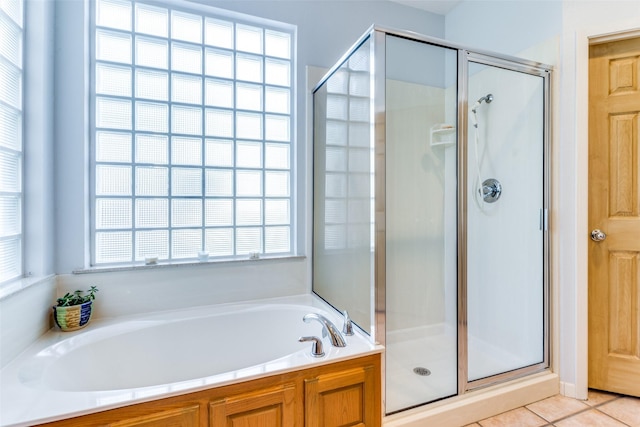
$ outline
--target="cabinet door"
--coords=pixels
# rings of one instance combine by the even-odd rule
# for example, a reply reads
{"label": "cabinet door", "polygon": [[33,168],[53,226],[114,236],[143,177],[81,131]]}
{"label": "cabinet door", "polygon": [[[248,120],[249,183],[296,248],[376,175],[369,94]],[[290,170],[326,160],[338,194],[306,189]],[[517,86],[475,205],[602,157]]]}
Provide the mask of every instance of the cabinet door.
{"label": "cabinet door", "polygon": [[380,425],[381,414],[376,413],[375,394],[375,378],[373,365],[321,375],[315,378],[305,380],[305,427],[336,427],[345,426],[368,427],[376,427]]}
{"label": "cabinet door", "polygon": [[210,427],[290,427],[295,425],[295,385],[289,383],[285,385],[273,388],[260,390],[233,396],[212,402],[210,406]]}
{"label": "cabinet door", "polygon": [[200,425],[200,408],[198,404],[190,406],[156,412],[111,423],[105,424],[111,427],[196,427]]}

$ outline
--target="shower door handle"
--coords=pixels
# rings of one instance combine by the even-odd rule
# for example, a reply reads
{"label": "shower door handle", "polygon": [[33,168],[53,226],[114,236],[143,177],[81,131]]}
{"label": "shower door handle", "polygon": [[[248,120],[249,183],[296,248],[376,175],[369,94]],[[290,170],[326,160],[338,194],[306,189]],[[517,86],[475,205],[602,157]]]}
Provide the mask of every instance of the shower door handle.
{"label": "shower door handle", "polygon": [[606,234],[602,231],[598,229],[595,229],[591,231],[591,238],[593,241],[598,242],[602,241],[606,239]]}

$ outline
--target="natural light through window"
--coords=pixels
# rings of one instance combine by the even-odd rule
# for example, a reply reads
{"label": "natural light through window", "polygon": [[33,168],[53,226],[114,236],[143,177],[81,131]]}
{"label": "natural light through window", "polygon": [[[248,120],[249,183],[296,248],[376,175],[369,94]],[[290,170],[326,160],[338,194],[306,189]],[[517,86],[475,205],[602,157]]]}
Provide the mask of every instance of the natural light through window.
{"label": "natural light through window", "polygon": [[152,256],[162,261],[197,259],[199,253],[213,259],[246,258],[249,254],[288,255],[292,254],[292,178],[294,34],[290,26],[261,25],[259,21],[229,19],[208,8],[194,10],[178,9],[125,0],[98,0],[95,5],[92,108],[93,173],[93,241],[92,264],[97,265],[140,262]]}
{"label": "natural light through window", "polygon": [[0,284],[22,277],[22,248],[22,210],[23,203],[22,188],[23,140],[22,133],[23,109],[22,97],[23,75],[23,65],[22,61],[24,32],[23,23],[23,2],[19,0],[0,0]]}

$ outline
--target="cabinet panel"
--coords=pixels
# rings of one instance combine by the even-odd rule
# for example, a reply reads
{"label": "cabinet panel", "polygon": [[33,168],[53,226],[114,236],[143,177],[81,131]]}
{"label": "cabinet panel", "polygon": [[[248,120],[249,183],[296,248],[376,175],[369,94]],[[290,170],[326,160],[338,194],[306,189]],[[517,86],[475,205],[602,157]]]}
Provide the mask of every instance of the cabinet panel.
{"label": "cabinet panel", "polygon": [[305,426],[310,427],[333,427],[348,426],[371,427],[380,425],[380,414],[376,414],[375,393],[375,373],[373,365],[338,372],[319,375],[315,378],[305,380]]}
{"label": "cabinet panel", "polygon": [[236,395],[210,403],[210,427],[286,427],[295,425],[295,384],[286,384],[280,387]]}
{"label": "cabinet panel", "polygon": [[110,427],[198,427],[200,418],[199,405],[192,405],[192,406],[167,410],[146,415],[106,424]]}

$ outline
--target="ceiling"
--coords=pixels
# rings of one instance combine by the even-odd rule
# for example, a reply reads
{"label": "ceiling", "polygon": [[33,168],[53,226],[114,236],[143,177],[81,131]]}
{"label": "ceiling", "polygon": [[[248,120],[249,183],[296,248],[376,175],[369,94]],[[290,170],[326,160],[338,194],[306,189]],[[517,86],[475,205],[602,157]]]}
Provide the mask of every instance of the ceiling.
{"label": "ceiling", "polygon": [[390,0],[394,2],[416,8],[428,11],[437,14],[444,15],[460,3],[463,0]]}

